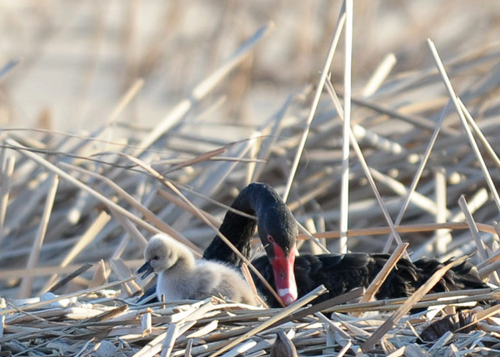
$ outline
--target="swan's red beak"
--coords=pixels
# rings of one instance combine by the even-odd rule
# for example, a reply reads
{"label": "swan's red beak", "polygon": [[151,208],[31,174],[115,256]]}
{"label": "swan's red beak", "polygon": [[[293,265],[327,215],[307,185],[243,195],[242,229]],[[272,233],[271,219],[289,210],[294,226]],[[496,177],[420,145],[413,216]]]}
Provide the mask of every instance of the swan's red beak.
{"label": "swan's red beak", "polygon": [[271,261],[274,274],[274,279],[276,290],[280,298],[285,305],[289,305],[297,300],[298,295],[294,272],[295,252],[295,248],[291,250],[288,258],[282,248],[273,242],[274,257]]}

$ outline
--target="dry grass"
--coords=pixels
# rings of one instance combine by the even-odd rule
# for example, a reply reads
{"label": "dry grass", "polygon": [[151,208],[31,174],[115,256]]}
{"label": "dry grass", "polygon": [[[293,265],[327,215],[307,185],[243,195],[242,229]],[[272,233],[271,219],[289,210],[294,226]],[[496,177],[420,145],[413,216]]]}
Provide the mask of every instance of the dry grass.
{"label": "dry grass", "polygon": [[[468,49],[466,53],[443,62],[431,40],[426,55],[436,66],[416,66],[390,74],[395,57],[387,56],[361,90],[351,90],[351,70],[357,63],[350,60],[352,14],[347,0],[347,14],[341,13],[331,35],[330,48],[315,87],[293,92],[276,112],[261,124],[244,126],[206,122],[206,117],[216,111],[221,102],[210,98],[237,66],[244,66],[274,25],[264,25],[233,50],[232,54],[191,90],[153,127],[137,127],[119,120],[146,83],[135,76],[102,125],[90,133],[70,134],[53,130],[5,130],[1,132],[0,223],[0,345],[5,355],[142,356],[259,356],[269,352],[278,331],[285,331],[301,356],[366,355],[462,356],[468,353],[492,355],[500,352],[498,307],[492,303],[500,298],[498,291],[486,289],[425,295],[452,264],[440,269],[412,298],[370,302],[387,273],[402,255],[409,253],[412,259],[431,255],[443,259],[472,255],[482,277],[499,285],[499,198],[494,184],[500,179],[500,161],[495,153],[500,137],[498,90],[500,45],[495,43]],[[231,304],[216,297],[207,300],[138,305],[136,299],[146,284],[135,277],[134,271],[142,262],[142,251],[149,237],[162,230],[189,246],[198,256],[213,237],[227,207],[243,186],[252,181],[268,181],[282,193],[303,228],[299,240],[301,251],[321,252],[345,248],[355,251],[386,251],[394,256],[366,292],[359,289],[316,306],[306,306],[322,289],[284,309],[267,309]],[[456,310],[456,306],[473,308],[474,326],[455,326],[431,343],[417,343],[418,334],[431,323]],[[338,46],[345,48],[342,77],[334,67],[331,79],[328,73]],[[189,129],[206,124],[211,130],[209,135],[194,135]],[[153,70],[154,52],[150,61],[141,62],[141,71]],[[16,65],[9,63],[1,75],[15,74]],[[227,138],[235,131],[244,139],[236,141]],[[429,307],[421,313],[408,312]]]}

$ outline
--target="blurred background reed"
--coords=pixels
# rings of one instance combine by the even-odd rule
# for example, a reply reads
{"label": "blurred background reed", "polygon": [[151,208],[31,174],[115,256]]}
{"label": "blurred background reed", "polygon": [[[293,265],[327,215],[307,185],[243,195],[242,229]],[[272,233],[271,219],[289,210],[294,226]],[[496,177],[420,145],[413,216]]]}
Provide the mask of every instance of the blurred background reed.
{"label": "blurred background reed", "polygon": [[[270,21],[276,24],[272,34],[255,48],[251,56],[218,86],[204,106],[209,106],[223,95],[225,102],[204,119],[241,126],[259,124],[278,109],[289,94],[305,85],[316,81],[336,23],[341,5],[341,1],[262,1],[240,2],[231,0],[215,1],[180,1],[141,0],[101,1],[97,0],[51,1],[20,0],[0,2],[0,66],[14,60],[21,63],[1,81],[0,122],[3,127],[45,127],[57,130],[92,130],[102,122],[137,77],[144,78],[146,82],[139,94],[121,115],[119,120],[148,128],[157,121],[198,83],[228,57],[235,47],[254,32],[256,28]],[[354,90],[359,92],[384,57],[391,52],[398,58],[393,72],[409,71],[433,66],[424,42],[428,38],[433,38],[445,60],[498,40],[500,9],[495,1],[408,1],[355,1],[353,69]],[[332,82],[341,84],[343,72],[343,46],[339,45],[332,70]]]}

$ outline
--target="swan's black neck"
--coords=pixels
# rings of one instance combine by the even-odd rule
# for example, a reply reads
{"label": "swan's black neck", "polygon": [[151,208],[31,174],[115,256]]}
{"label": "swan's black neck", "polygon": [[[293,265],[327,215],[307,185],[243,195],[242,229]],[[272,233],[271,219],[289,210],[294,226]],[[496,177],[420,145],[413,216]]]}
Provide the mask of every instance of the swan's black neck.
{"label": "swan's black neck", "polygon": [[[262,241],[269,234],[284,236],[295,232],[295,236],[292,237],[292,242],[287,242],[288,238],[282,239],[275,237],[278,243],[283,242],[285,252],[290,250],[286,246],[295,244],[296,232],[296,223],[291,213],[275,190],[269,185],[261,183],[252,183],[242,190],[231,206],[236,210],[255,216],[257,220],[243,216],[237,213],[230,211],[227,212],[219,230],[244,256],[248,258],[251,250],[252,237],[258,222],[259,230],[259,235]],[[234,265],[241,265],[241,260],[225,243],[217,234],[204,253],[203,258],[209,260],[215,260],[224,262]]]}

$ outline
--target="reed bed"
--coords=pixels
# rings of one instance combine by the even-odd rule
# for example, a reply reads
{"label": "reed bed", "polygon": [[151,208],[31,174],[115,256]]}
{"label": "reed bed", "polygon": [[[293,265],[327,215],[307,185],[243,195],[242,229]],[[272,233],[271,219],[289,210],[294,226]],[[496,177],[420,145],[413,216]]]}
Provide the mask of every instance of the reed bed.
{"label": "reed bed", "polygon": [[[290,95],[278,111],[259,125],[217,124],[205,121],[207,113],[218,109],[219,101],[208,100],[214,89],[272,32],[273,24],[265,24],[249,37],[223,63],[193,89],[154,127],[137,127],[117,120],[145,83],[136,79],[102,125],[90,133],[63,133],[52,130],[3,130],[0,134],[0,296],[0,354],[44,356],[257,356],[269,354],[279,332],[284,332],[302,356],[440,356],[493,355],[500,353],[500,320],[497,315],[499,256],[498,222],[500,203],[495,183],[500,179],[500,161],[495,151],[500,139],[500,125],[497,119],[500,43],[490,43],[442,63],[436,46],[428,40],[428,55],[435,65],[392,74],[395,59],[388,55],[361,92],[350,90],[350,53],[352,13],[348,0],[339,17],[318,83]],[[166,302],[138,305],[138,297],[150,283],[135,277],[148,237],[162,231],[181,241],[199,255],[215,235],[224,213],[241,188],[254,181],[269,182],[284,196],[302,227],[299,243],[301,251],[317,253],[343,250],[393,253],[387,267],[367,290],[359,289],[312,307],[310,301],[324,292],[321,287],[285,309],[270,309],[233,304],[216,297],[202,301]],[[403,255],[415,259],[429,255],[443,260],[459,258],[436,272],[430,281],[409,298],[378,301],[372,299],[386,274]],[[468,256],[492,289],[426,294],[446,271]],[[336,83],[328,74],[343,29],[346,35],[344,82]],[[210,129],[208,135],[196,135],[192,128],[204,126]],[[11,64],[0,75],[8,74]]]}

